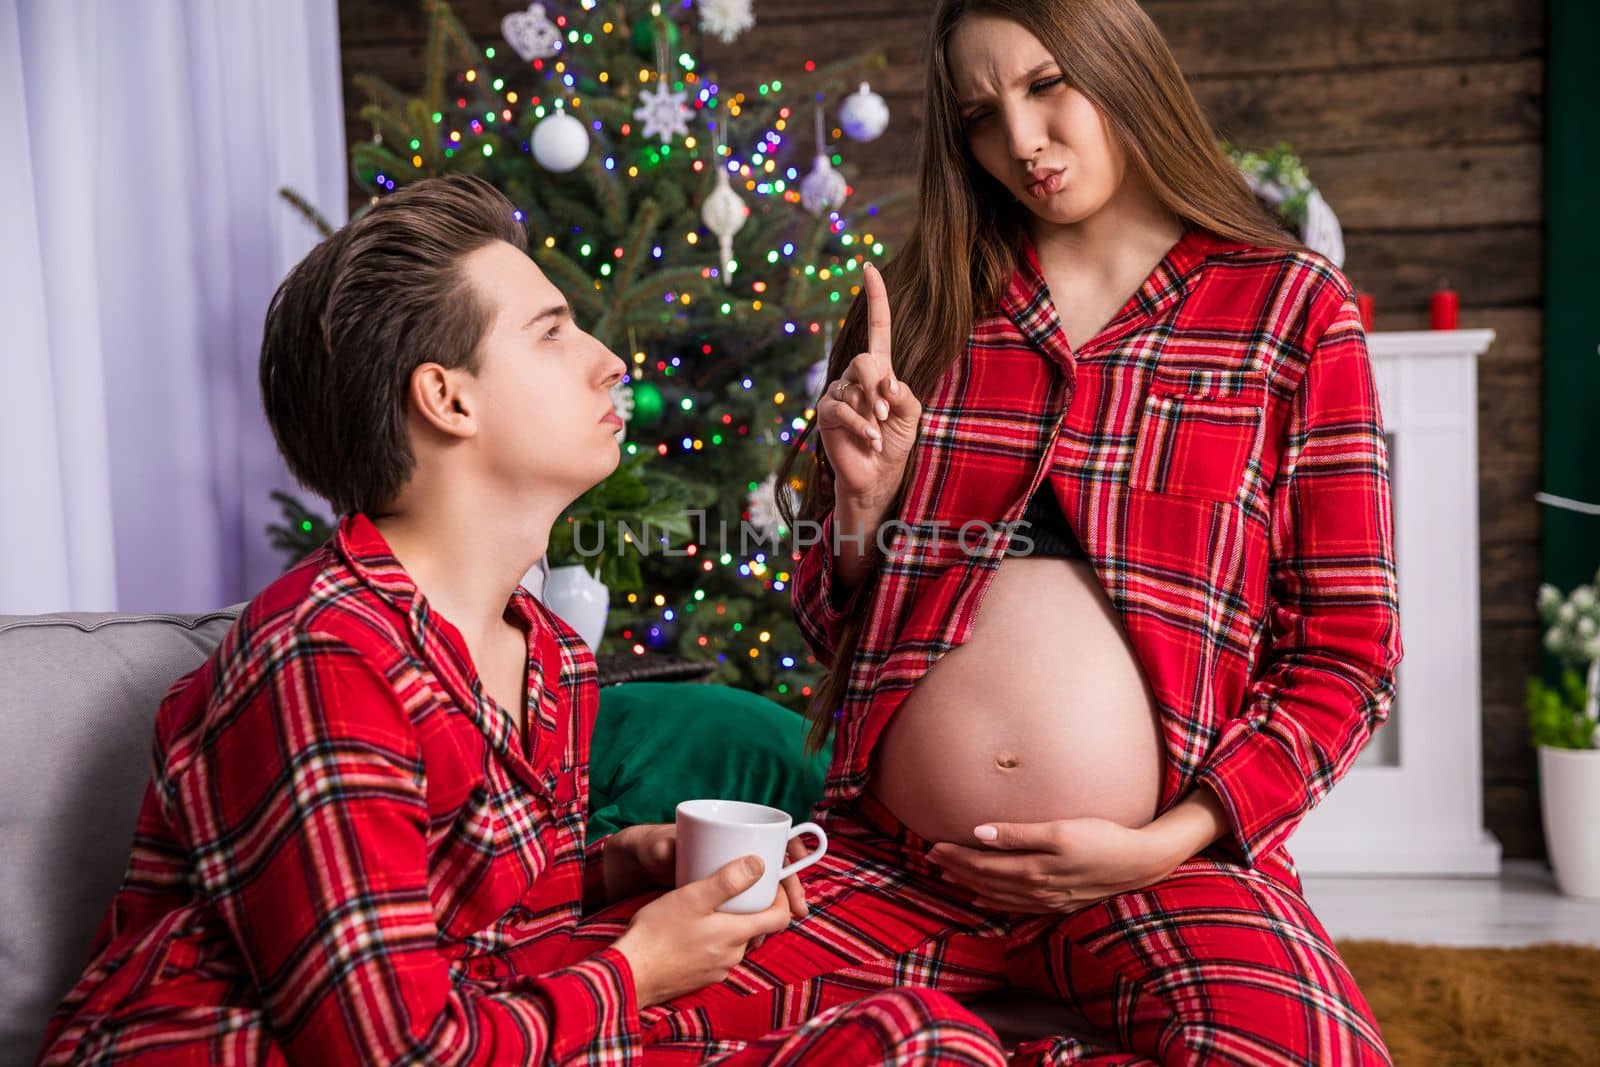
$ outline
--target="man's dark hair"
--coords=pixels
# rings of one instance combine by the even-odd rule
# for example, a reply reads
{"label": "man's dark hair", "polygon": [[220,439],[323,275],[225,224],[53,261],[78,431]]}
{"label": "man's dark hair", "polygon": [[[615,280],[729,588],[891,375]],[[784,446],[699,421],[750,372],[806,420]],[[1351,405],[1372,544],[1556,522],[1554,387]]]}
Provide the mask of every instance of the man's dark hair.
{"label": "man's dark hair", "polygon": [[528,239],[511,203],[489,183],[473,176],[455,175],[419,181],[382,199],[365,214],[318,244],[283,280],[268,307],[259,367],[263,407],[280,451],[298,482],[329,501],[338,514],[376,510],[393,501],[416,464],[407,428],[407,392],[414,369],[426,362],[478,372],[478,346],[491,321],[491,312],[459,270],[462,258],[499,239],[526,251]]}

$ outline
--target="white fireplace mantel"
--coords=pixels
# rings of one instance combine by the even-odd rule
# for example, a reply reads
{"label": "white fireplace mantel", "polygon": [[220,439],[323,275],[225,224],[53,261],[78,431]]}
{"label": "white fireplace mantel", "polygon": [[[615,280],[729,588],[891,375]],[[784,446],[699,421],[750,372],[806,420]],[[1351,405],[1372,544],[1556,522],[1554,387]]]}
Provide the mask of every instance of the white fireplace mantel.
{"label": "white fireplace mantel", "polygon": [[1343,780],[1306,816],[1288,844],[1302,872],[1315,874],[1493,875],[1499,872],[1500,845],[1482,826],[1482,796],[1476,360],[1495,338],[1492,329],[1440,331],[1376,332],[1367,337],[1383,423],[1388,436],[1404,654],[1398,669],[1396,701],[1390,718]]}

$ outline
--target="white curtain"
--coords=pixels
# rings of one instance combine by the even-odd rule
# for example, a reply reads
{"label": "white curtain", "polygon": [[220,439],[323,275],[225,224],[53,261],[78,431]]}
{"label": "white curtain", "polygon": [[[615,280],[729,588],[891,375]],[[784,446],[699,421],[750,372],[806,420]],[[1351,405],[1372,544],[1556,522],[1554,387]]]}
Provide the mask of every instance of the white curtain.
{"label": "white curtain", "polygon": [[268,492],[290,487],[261,412],[255,369],[265,308],[282,277],[319,236],[276,192],[285,185],[302,193],[336,225],[344,221],[347,190],[336,0],[0,0],[0,372],[0,614],[68,610],[202,611],[247,599],[279,573],[283,562],[267,543],[264,527],[277,514]]}

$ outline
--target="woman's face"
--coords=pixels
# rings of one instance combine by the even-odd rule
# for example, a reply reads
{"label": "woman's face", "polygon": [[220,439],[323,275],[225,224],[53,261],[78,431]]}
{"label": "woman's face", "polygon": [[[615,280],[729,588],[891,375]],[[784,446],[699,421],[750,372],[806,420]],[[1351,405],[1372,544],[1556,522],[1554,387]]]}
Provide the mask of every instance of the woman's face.
{"label": "woman's face", "polygon": [[978,15],[962,18],[947,45],[947,59],[956,95],[958,111],[971,151],[981,166],[1040,219],[1061,224],[1079,223],[1104,207],[1122,185],[1126,156],[1112,138],[1097,108],[1084,95],[1066,85],[1059,65],[1037,38],[1017,23],[996,16]]}

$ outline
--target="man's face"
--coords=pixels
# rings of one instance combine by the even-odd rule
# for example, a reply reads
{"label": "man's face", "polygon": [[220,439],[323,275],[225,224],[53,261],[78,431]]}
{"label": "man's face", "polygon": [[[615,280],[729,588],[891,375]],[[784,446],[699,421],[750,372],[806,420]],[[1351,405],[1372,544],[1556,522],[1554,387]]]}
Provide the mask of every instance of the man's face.
{"label": "man's face", "polygon": [[621,359],[574,323],[566,299],[527,255],[504,241],[495,241],[462,260],[463,273],[493,315],[479,348],[479,371],[472,386],[477,426],[475,441],[493,485],[514,495],[531,487],[562,490],[574,499],[614,471],[620,458],[610,392],[627,368]]}

